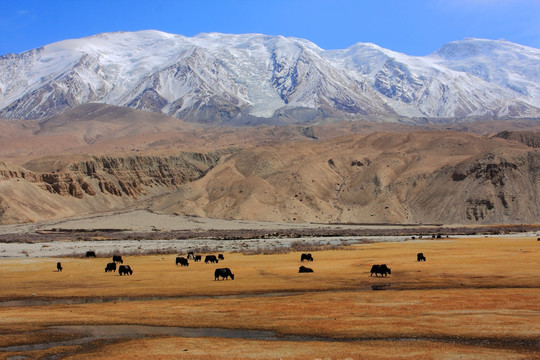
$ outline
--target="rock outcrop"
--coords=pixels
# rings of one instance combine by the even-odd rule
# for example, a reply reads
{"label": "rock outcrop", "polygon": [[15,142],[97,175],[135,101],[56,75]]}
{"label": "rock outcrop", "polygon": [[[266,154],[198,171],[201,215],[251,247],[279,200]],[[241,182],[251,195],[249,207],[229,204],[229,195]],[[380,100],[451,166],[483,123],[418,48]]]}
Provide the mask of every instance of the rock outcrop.
{"label": "rock outcrop", "polygon": [[[84,160],[73,162],[60,162],[56,159],[35,160],[18,167],[0,163],[0,187],[10,188],[12,192],[16,188],[20,189],[17,195],[18,200],[9,197],[7,191],[0,194],[0,223],[12,222],[17,219],[22,221],[35,220],[51,217],[51,211],[41,212],[38,207],[31,205],[36,201],[47,198],[41,191],[54,195],[55,207],[72,207],[72,201],[63,202],[60,198],[70,198],[82,200],[76,207],[88,210],[106,210],[131,203],[150,195],[156,196],[199,178],[216,165],[221,156],[229,154],[229,149],[224,151],[205,154],[184,152],[176,156],[163,157],[151,156],[125,156],[121,157],[105,156],[91,156]],[[3,214],[14,213],[11,220],[3,218]],[[111,196],[124,199],[119,201],[110,199]]]}
{"label": "rock outcrop", "polygon": [[518,141],[525,144],[530,147],[536,148],[540,148],[540,132],[520,131],[502,131],[494,136],[497,137],[509,140],[513,140]]}

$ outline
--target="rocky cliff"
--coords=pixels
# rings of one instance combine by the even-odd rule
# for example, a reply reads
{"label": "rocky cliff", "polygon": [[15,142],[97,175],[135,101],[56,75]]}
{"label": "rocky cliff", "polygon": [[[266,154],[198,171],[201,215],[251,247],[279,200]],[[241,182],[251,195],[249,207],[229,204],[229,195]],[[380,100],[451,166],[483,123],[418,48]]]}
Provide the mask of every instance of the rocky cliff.
{"label": "rocky cliff", "polygon": [[126,156],[122,157],[104,156],[90,156],[86,159],[73,162],[56,158],[36,160],[20,166],[11,166],[0,162],[0,186],[3,190],[0,194],[0,223],[7,223],[23,221],[32,221],[69,215],[76,215],[93,211],[105,211],[133,204],[150,196],[160,195],[188,182],[194,181],[202,176],[217,163],[222,156],[229,154],[228,150],[206,154],[185,152],[175,156],[164,157],[150,156]]}
{"label": "rocky cliff", "polygon": [[495,135],[497,137],[510,140],[518,141],[527,145],[534,148],[540,148],[540,132],[522,131],[503,131]]}

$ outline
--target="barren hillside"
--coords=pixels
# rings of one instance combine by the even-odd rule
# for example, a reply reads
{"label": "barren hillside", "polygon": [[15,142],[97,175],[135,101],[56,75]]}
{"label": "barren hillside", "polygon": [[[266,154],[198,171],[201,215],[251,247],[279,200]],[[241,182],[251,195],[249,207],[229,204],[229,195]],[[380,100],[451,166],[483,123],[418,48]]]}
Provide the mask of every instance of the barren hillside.
{"label": "barren hillside", "polygon": [[231,219],[272,220],[289,222],[424,223],[523,223],[539,221],[538,156],[540,150],[535,147],[540,127],[538,120],[476,122],[435,125],[424,119],[425,124],[411,125],[356,121],[305,126],[211,127],[193,125],[166,116],[127,108],[96,104],[86,104],[55,117],[41,121],[0,121],[0,223],[28,222],[122,209],[146,207],[153,200],[151,207],[155,211]]}
{"label": "barren hillside", "polygon": [[199,178],[218,161],[227,151],[206,154],[194,153],[181,153],[176,156],[161,157],[149,156],[82,156],[65,158],[53,157],[31,161],[21,166],[10,165],[0,162],[0,224],[35,221],[107,211],[113,209],[122,209],[127,207],[140,206],[151,197],[166,193],[183,184]]}
{"label": "barren hillside", "polygon": [[324,142],[288,143],[274,146],[250,148],[234,154],[199,180],[185,185],[170,195],[153,202],[154,210],[207,217],[294,222],[420,223],[523,223],[539,221],[540,179],[540,151],[518,143],[469,134],[445,131],[421,131],[406,133],[380,133],[342,137]]}

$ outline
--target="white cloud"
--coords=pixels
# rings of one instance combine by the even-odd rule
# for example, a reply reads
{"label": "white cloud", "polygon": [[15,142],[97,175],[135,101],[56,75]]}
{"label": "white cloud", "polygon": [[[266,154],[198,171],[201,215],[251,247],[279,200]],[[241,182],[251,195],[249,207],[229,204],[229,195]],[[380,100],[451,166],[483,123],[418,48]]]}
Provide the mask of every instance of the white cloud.
{"label": "white cloud", "polygon": [[24,24],[33,17],[31,10],[21,9],[9,14],[4,13],[3,16],[0,16],[0,27],[9,28],[19,28],[23,24]]}

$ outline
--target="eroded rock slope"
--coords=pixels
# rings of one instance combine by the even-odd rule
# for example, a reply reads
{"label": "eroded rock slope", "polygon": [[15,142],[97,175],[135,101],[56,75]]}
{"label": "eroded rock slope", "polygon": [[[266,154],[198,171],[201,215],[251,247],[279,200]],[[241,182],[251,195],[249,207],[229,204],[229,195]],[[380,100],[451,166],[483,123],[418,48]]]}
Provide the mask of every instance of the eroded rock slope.
{"label": "eroded rock slope", "polygon": [[132,205],[149,197],[162,194],[183,184],[198,179],[217,163],[221,156],[229,152],[225,151],[204,154],[183,152],[177,156],[162,157],[152,156],[89,156],[85,159],[72,162],[68,159],[55,158],[34,160],[21,166],[10,166],[4,163],[0,164],[0,223],[9,223],[39,220],[121,208]]}
{"label": "eroded rock slope", "polygon": [[236,153],[210,171],[205,177],[183,186],[168,197],[156,200],[153,206],[155,210],[208,217],[276,221],[303,222],[406,223],[440,223],[449,224],[478,223],[524,223],[540,221],[540,151],[515,142],[463,133],[430,131],[410,133],[379,133],[368,135],[355,135],[319,143],[299,143],[249,149]]}

